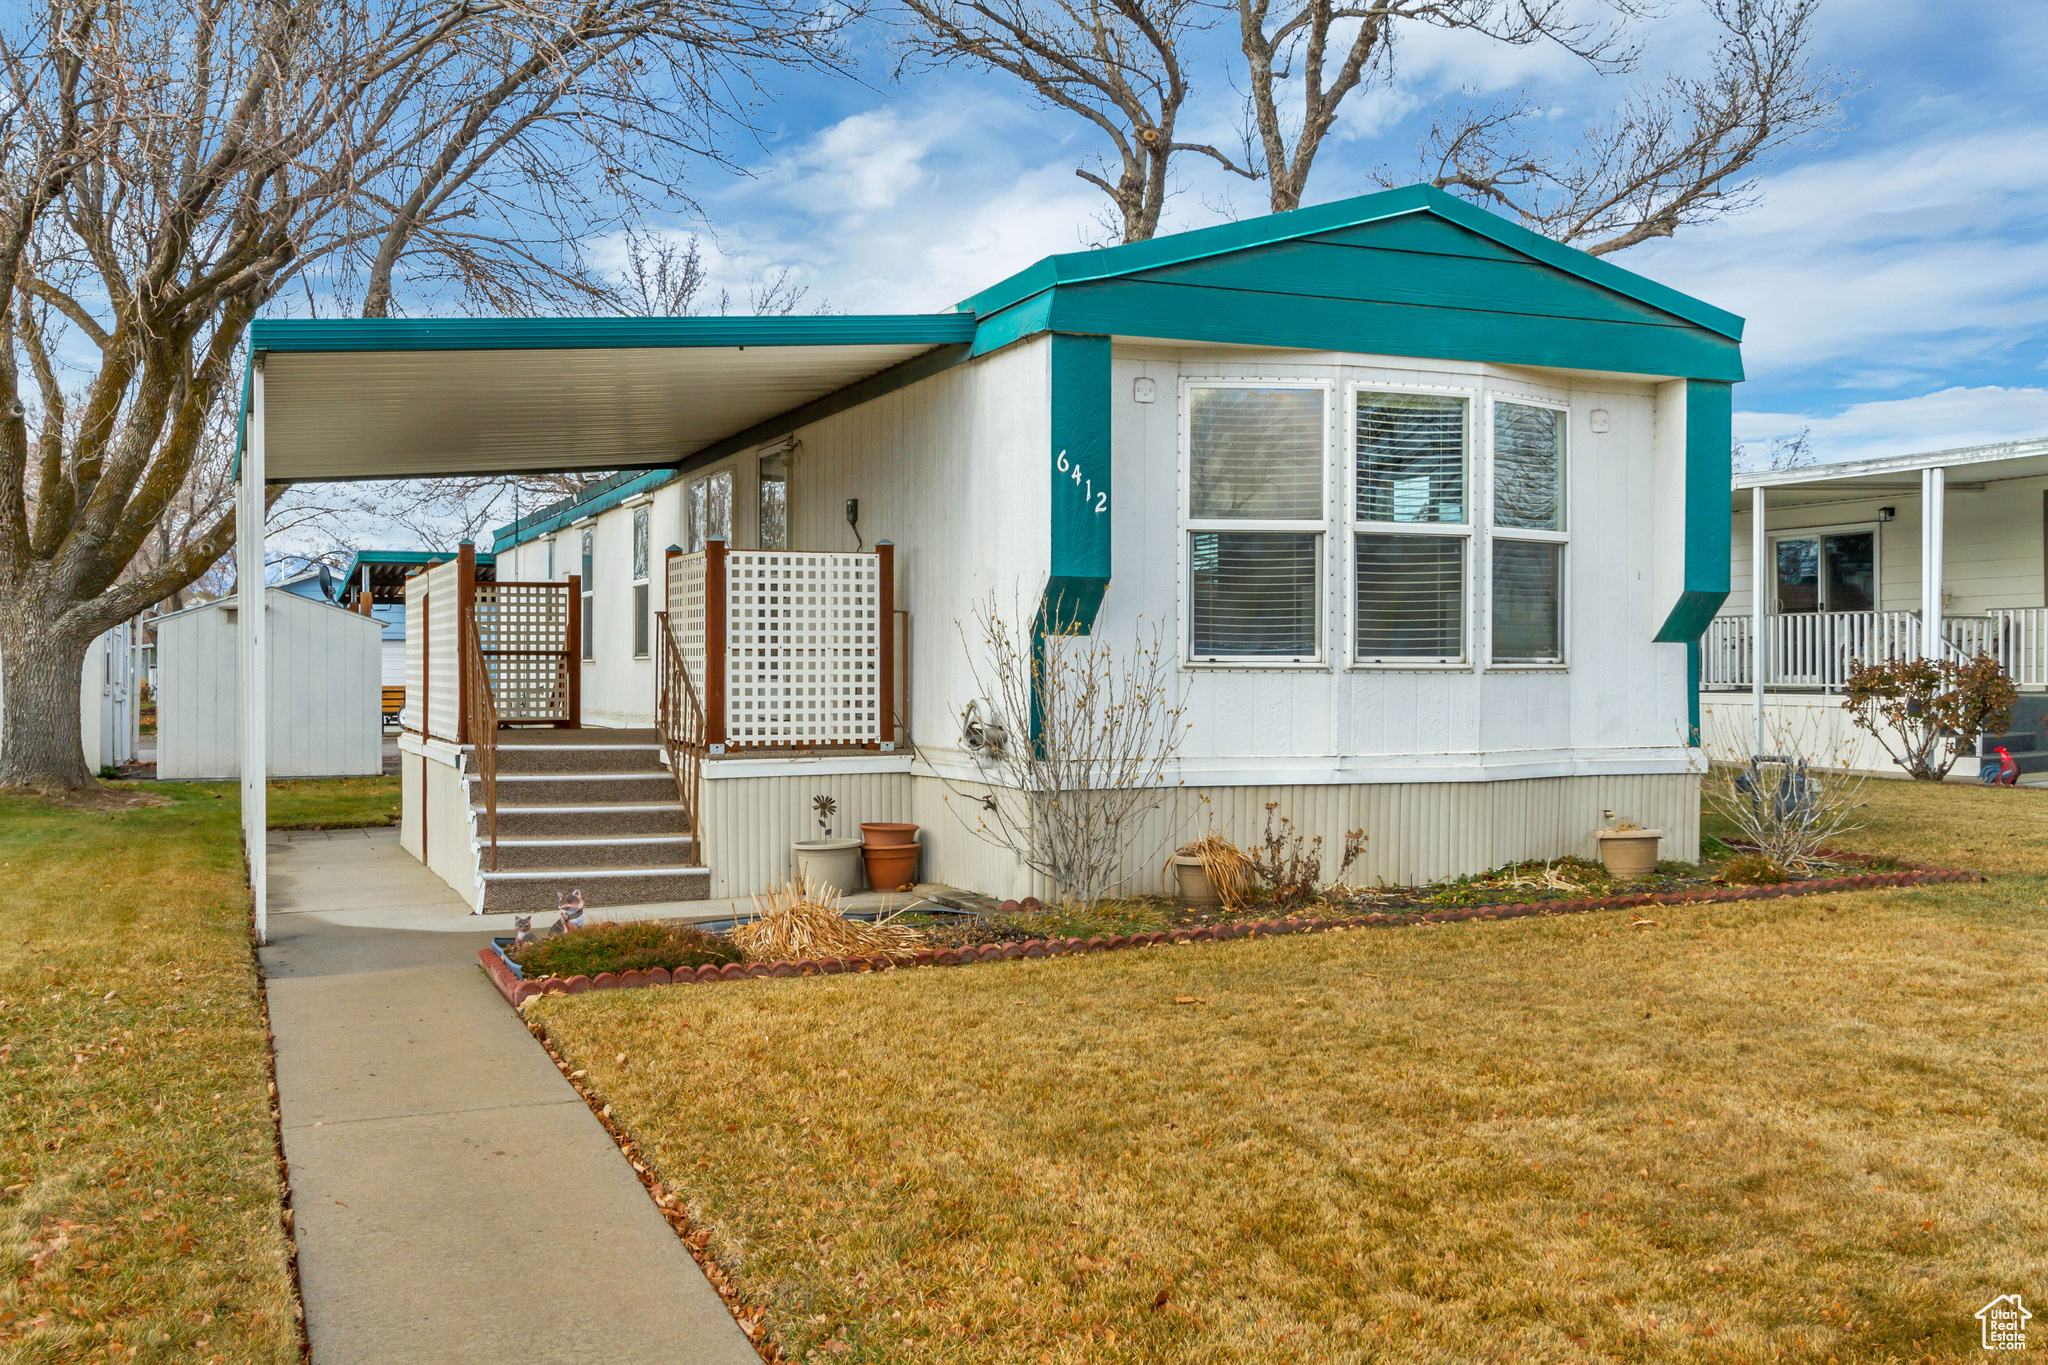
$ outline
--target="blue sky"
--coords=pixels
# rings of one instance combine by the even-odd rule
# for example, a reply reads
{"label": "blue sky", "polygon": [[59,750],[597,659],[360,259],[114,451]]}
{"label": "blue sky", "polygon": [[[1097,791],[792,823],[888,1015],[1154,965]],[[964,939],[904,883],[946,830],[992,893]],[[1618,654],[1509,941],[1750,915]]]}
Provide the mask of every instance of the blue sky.
{"label": "blue sky", "polygon": [[[1787,153],[1764,174],[1762,203],[1749,212],[1608,258],[1746,316],[1748,382],[1737,390],[1737,437],[1758,444],[1808,428],[1821,459],[1861,458],[2048,434],[2048,96],[2037,74],[2048,62],[2048,5],[2038,0],[1824,0],[1821,56],[1858,76],[1845,127],[1828,144]],[[1078,119],[1033,105],[1007,77],[951,71],[893,81],[884,33],[862,43],[856,79],[778,78],[754,138],[734,137],[729,149],[744,175],[708,171],[688,189],[703,213],[656,226],[702,233],[715,281],[730,284],[785,265],[837,312],[943,308],[1042,255],[1101,241],[1101,196],[1072,173],[1095,145]],[[1527,90],[1544,103],[1563,136],[1610,109],[1626,78],[1597,77],[1557,50],[1510,49],[1427,32],[1402,48],[1399,85],[1351,101],[1307,188],[1310,204],[1370,191],[1377,166],[1411,167],[1418,134],[1441,103]],[[1190,227],[1264,211],[1258,188],[1189,159],[1166,226]],[[1182,135],[1235,146],[1238,104],[1220,64],[1201,71]],[[1694,0],[1670,0],[1673,14],[1647,31],[1646,70],[1694,64],[1708,34]],[[591,243],[593,264],[607,265],[615,246]]]}

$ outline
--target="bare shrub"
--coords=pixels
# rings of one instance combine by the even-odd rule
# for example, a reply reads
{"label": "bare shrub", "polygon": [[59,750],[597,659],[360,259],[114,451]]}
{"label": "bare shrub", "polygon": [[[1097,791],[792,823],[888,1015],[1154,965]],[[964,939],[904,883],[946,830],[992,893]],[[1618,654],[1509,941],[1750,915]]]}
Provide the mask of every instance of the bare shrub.
{"label": "bare shrub", "polygon": [[1786,724],[1770,737],[1780,751],[1775,754],[1754,756],[1742,764],[1714,764],[1705,776],[1701,795],[1708,810],[1731,822],[1752,852],[1781,870],[1800,871],[1826,864],[1825,851],[1835,839],[1862,827],[1863,795],[1869,776],[1851,770],[1847,750],[1814,756],[1804,752]]}
{"label": "bare shrub", "polygon": [[1135,849],[1142,817],[1163,802],[1172,765],[1187,730],[1185,698],[1161,630],[1140,623],[1127,650],[1068,625],[1056,598],[1033,619],[1016,610],[1005,613],[991,594],[961,626],[977,690],[993,704],[1003,740],[980,751],[998,791],[984,799],[971,830],[1053,882],[1064,902],[1088,906],[1122,884],[1137,867],[1156,867],[1164,836],[1149,850]]}
{"label": "bare shrub", "polygon": [[[1268,803],[1266,828],[1258,848],[1247,851],[1254,874],[1269,891],[1275,905],[1286,909],[1313,902],[1322,892],[1323,836],[1302,836],[1288,817],[1275,815],[1279,803]],[[1346,832],[1338,873],[1339,880],[1363,852],[1366,836],[1361,829]]]}
{"label": "bare shrub", "polygon": [[1941,781],[1984,732],[2000,730],[2008,724],[2017,689],[1996,659],[1987,653],[1966,661],[1889,658],[1875,663],[1855,665],[1845,683],[1843,704],[1854,724],[1872,735],[1915,780]]}

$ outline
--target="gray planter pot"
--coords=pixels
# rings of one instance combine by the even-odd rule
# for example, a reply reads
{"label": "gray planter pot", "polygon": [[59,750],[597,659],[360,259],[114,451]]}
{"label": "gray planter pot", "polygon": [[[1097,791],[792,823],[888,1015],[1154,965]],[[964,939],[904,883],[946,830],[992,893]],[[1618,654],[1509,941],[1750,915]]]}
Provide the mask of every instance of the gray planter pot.
{"label": "gray planter pot", "polygon": [[851,895],[862,888],[863,868],[860,839],[818,839],[793,842],[792,848],[797,880],[801,883],[807,876],[812,885]]}

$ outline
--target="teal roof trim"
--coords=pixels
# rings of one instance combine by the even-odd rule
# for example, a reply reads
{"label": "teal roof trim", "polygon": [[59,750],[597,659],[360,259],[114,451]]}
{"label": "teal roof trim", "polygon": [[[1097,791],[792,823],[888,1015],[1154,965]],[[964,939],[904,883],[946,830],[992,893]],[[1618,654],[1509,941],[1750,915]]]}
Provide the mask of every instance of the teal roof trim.
{"label": "teal roof trim", "polygon": [[1676,290],[1514,224],[1434,187],[1414,185],[1375,194],[1099,250],[1051,256],[956,305],[960,311],[984,319],[1058,286],[1099,281],[1307,237],[1410,214],[1429,213],[1545,264],[1739,342],[1745,320]]}
{"label": "teal roof trim", "polygon": [[[361,550],[354,554],[340,577],[343,582],[353,581],[357,569],[365,565],[392,564],[411,564],[426,565],[456,559],[460,551],[452,550],[421,551],[417,550]],[[495,563],[493,553],[478,551],[475,557],[477,563],[487,565]]]}
{"label": "teal roof trim", "polygon": [[953,313],[893,315],[669,318],[478,318],[259,320],[250,325],[250,345],[254,351],[302,352],[501,350],[559,350],[769,346],[894,345],[964,343],[973,340],[975,321],[970,315]]}
{"label": "teal roof trim", "polygon": [[600,514],[641,493],[650,491],[678,477],[677,469],[667,468],[643,473],[627,473],[610,477],[578,497],[556,503],[535,514],[498,528],[492,535],[493,553],[503,553],[519,545],[553,532],[585,518]]}

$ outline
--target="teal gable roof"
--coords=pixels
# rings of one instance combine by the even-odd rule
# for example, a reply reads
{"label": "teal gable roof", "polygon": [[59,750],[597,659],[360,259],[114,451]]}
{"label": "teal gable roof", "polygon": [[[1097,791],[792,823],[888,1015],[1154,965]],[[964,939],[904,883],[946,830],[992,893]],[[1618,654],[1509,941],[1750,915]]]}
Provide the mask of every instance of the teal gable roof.
{"label": "teal gable roof", "polygon": [[1050,257],[958,305],[977,317],[977,355],[1043,331],[1336,350],[1739,381],[1742,319],[1647,278],[1539,236],[1431,187],[1413,187],[1097,251]]}

